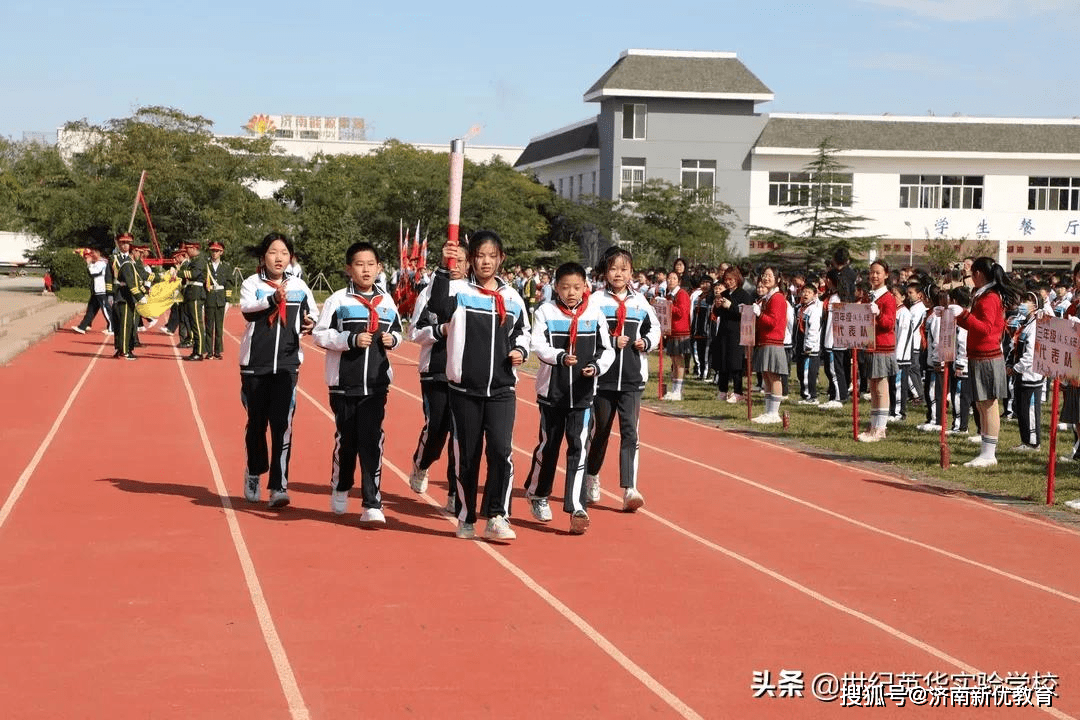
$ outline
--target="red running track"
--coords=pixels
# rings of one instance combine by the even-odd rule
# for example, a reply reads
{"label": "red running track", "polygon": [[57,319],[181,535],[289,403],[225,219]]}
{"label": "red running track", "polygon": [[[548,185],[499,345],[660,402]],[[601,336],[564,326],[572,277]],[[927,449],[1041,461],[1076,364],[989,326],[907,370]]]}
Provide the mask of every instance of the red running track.
{"label": "red running track", "polygon": [[[558,502],[552,524],[534,523],[519,496],[513,508],[518,537],[511,545],[457,540],[443,512],[445,464],[435,464],[428,497],[413,495],[405,480],[422,420],[413,346],[392,353],[397,377],[389,399],[383,487],[388,526],[373,531],[327,509],[332,430],[319,350],[309,346],[297,397],[289,508],[277,513],[242,501],[243,424],[233,337],[223,362],[181,363],[172,339],[150,331],[138,363],[118,361],[95,337],[58,333],[0,370],[9,421],[0,438],[0,632],[0,709],[11,718],[439,718],[834,717],[841,704],[813,699],[809,679],[820,673],[1055,673],[1061,680],[1052,708],[878,707],[871,712],[882,717],[1080,717],[1080,575],[1070,567],[1080,548],[1078,533],[969,498],[931,493],[897,478],[647,411],[641,417],[640,484],[649,504],[635,515],[620,513],[613,467],[604,472],[605,493],[585,537],[570,536]],[[519,487],[535,440],[537,420],[531,377],[522,376],[515,436]],[[803,698],[753,698],[754,671],[802,670],[807,682]],[[227,325],[235,335],[243,324],[234,312]]]}

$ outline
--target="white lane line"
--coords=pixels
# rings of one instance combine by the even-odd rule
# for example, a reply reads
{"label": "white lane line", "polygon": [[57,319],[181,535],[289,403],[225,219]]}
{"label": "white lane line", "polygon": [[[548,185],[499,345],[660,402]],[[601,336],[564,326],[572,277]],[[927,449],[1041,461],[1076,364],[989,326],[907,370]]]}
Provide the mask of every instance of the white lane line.
{"label": "white lane line", "polygon": [[[710,549],[720,553],[789,587],[804,595],[827,606],[867,623],[893,637],[956,667],[966,673],[979,673],[977,669],[939,649],[869,615],[830,598],[749,558],[698,535],[652,512],[642,509],[637,512],[686,537]],[[1064,720],[1077,720],[1053,708],[1040,708],[1052,716]],[[422,398],[400,388],[390,387],[422,403]],[[512,445],[513,449],[519,453],[531,457],[531,452],[524,450],[516,445]],[[602,493],[613,499],[622,501],[617,495],[603,489]],[[424,496],[429,503],[437,505],[431,498]],[[565,467],[560,467],[560,471],[565,472]]]}
{"label": "white lane line", "polygon": [[[682,717],[691,720],[703,720],[700,715],[622,652],[608,639],[568,606],[532,578],[522,569],[483,541],[472,543],[487,554],[578,629],[621,667],[666,703]],[[443,518],[453,527],[457,527],[457,520],[445,512],[440,504],[426,492],[419,496],[429,505],[439,510]],[[297,390],[333,423],[334,417],[333,413],[299,386]],[[408,486],[408,475],[384,457],[383,462],[404,484]],[[419,400],[419,397],[406,392],[409,396]]]}
{"label": "white lane line", "polygon": [[302,696],[286,652],[275,625],[252,559],[245,542],[227,489],[223,481],[218,463],[207,433],[190,383],[178,349],[172,346],[178,368],[185,387],[194,418],[214,480],[215,487],[224,510],[233,544],[238,556],[251,600],[266,644],[278,676],[279,682],[288,704],[290,714],[293,720],[309,720],[310,715]]}
{"label": "white lane line", "polygon": [[85,383],[105,347],[108,337],[102,341],[94,355],[69,395],[66,401],[48,432],[29,463],[24,469],[9,494],[0,510],[0,527],[1,529],[23,493],[38,465],[51,444],[75,400]]}

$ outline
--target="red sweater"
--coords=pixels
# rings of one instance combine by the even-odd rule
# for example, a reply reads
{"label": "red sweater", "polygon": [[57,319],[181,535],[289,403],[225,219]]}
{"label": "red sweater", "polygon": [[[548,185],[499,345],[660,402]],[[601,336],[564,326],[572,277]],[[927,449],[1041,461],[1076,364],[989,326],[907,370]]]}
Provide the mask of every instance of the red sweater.
{"label": "red sweater", "polygon": [[679,338],[690,336],[690,298],[686,291],[680,287],[673,297],[668,297],[671,304],[671,337]]}
{"label": "red sweater", "polygon": [[1001,339],[1005,328],[1004,310],[1000,295],[991,289],[978,295],[974,300],[970,311],[965,309],[957,319],[957,324],[968,331],[967,342],[967,352],[969,360],[981,360],[1002,357]]}
{"label": "red sweater", "polygon": [[879,312],[875,317],[875,348],[874,352],[883,354],[894,353],[896,348],[895,326],[897,306],[895,298],[891,292],[886,289],[880,297],[872,302],[879,307]]}
{"label": "red sweater", "polygon": [[783,346],[784,342],[787,323],[787,301],[783,294],[775,290],[761,302],[762,306],[761,314],[756,318],[756,346],[774,345]]}

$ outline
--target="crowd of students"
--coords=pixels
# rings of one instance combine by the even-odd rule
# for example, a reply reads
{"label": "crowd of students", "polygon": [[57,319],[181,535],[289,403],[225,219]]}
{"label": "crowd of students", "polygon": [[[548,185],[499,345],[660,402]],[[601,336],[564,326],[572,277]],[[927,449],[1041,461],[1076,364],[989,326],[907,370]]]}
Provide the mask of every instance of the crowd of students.
{"label": "crowd of students", "polygon": [[[447,510],[458,518],[457,537],[476,538],[478,519],[485,518],[484,538],[506,541],[517,537],[509,521],[514,477],[512,439],[516,416],[517,368],[534,352],[541,365],[534,382],[541,413],[537,443],[525,484],[525,496],[535,520],[551,522],[550,498],[562,443],[567,445],[563,503],[571,534],[583,534],[591,524],[587,506],[601,499],[600,472],[616,415],[620,426],[619,480],[623,511],[634,512],[645,503],[637,481],[637,432],[640,398],[649,374],[646,354],[659,343],[659,323],[648,301],[631,287],[632,256],[620,248],[609,249],[604,261],[606,289],[590,292],[589,275],[579,263],[566,263],[555,269],[552,297],[532,312],[520,293],[500,273],[505,254],[499,235],[485,230],[472,235],[466,248],[448,244],[442,251],[443,262],[420,292],[408,325],[408,336],[421,346],[419,365],[425,417],[408,482],[415,492],[427,492],[429,469],[449,441]],[[287,236],[272,233],[258,246],[259,271],[242,283],[239,306],[247,323],[240,352],[243,403],[248,413],[244,494],[250,502],[261,502],[262,476],[266,474],[270,508],[289,505],[288,478],[296,381],[303,358],[301,336],[308,333],[326,352],[324,372],[336,425],[329,506],[334,513],[345,514],[358,472],[363,510],[359,520],[366,524],[385,524],[380,487],[386,400],[394,375],[389,353],[403,341],[403,323],[391,294],[379,282],[383,268],[376,248],[362,241],[349,246],[343,259],[348,286],[332,294],[319,310],[306,283],[285,271],[296,252]],[[485,488],[477,506],[481,456],[486,460]]]}

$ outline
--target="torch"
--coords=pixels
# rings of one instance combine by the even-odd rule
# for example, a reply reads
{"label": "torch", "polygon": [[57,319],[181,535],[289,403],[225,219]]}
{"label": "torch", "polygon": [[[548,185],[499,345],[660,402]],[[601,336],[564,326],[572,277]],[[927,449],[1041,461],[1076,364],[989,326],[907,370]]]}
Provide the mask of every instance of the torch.
{"label": "torch", "polygon": [[[456,247],[458,243],[460,223],[460,215],[464,161],[464,138],[452,139],[450,153],[448,240],[449,245]],[[453,269],[456,264],[456,256],[448,259],[448,268]]]}

